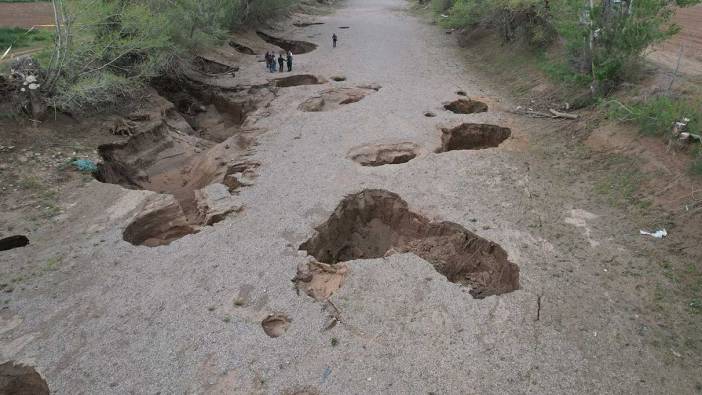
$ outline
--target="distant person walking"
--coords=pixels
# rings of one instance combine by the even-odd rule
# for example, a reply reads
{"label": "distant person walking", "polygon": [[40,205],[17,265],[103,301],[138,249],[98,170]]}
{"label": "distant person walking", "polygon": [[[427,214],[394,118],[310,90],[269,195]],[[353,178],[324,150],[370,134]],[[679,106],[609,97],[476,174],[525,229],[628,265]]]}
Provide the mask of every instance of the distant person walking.
{"label": "distant person walking", "polygon": [[279,54],[278,60],[279,68],[279,72],[283,72],[284,70],[284,66],[285,60],[282,55],[282,54],[283,53]]}
{"label": "distant person walking", "polygon": [[333,47],[336,48],[338,39],[337,35],[334,33],[332,37],[333,43]]}
{"label": "distant person walking", "polygon": [[290,72],[292,71],[293,59],[292,52],[290,51],[288,51],[287,56],[287,71]]}

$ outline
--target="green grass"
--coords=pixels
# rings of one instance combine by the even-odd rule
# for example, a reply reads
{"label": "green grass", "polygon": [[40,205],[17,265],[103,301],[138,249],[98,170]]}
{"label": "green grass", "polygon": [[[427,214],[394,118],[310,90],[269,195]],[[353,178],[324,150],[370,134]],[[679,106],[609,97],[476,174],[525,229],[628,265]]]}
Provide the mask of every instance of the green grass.
{"label": "green grass", "polygon": [[633,206],[645,208],[651,203],[637,198],[638,188],[643,178],[643,174],[638,169],[635,165],[632,160],[620,155],[614,155],[608,158],[608,170],[605,176],[594,185],[594,191],[605,198],[608,204],[617,207],[624,207]]}
{"label": "green grass", "polygon": [[42,44],[50,43],[53,39],[54,32],[49,30],[37,29],[15,28],[0,28],[0,55],[9,47],[17,48],[38,46]]}

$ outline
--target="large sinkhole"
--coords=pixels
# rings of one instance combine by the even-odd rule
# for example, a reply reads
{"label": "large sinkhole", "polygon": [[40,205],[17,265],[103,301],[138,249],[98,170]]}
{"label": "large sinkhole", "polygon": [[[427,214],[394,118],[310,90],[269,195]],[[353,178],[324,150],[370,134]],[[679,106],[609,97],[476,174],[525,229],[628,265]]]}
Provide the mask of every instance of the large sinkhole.
{"label": "large sinkhole", "polygon": [[442,129],[441,146],[435,151],[438,153],[456,150],[476,150],[480,149],[493,148],[498,146],[511,136],[511,129],[494,125],[486,124],[465,123],[453,128],[448,128]]}
{"label": "large sinkhole", "polygon": [[259,93],[246,94],[249,92],[227,92],[220,89],[184,79],[160,78],[152,81],[152,85],[158,92],[162,96],[172,103],[177,111],[197,133],[198,137],[215,142],[221,142],[237,133],[247,118],[248,114],[256,110]]}
{"label": "large sinkhole", "polygon": [[202,227],[218,222],[228,214],[242,209],[230,195],[240,186],[248,185],[258,163],[240,160],[245,152],[230,140],[217,144],[176,131],[165,122],[156,127],[132,136],[127,142],[99,146],[98,151],[102,159],[95,176],[101,182],[116,184],[127,188],[148,190],[164,194],[148,204],[123,233],[124,240],[136,245],[156,246],[165,245],[185,235],[195,233]]}
{"label": "large sinkhole", "polygon": [[470,114],[486,112],[488,111],[488,106],[483,102],[477,100],[467,99],[459,99],[452,102],[445,104],[444,107],[447,110],[457,114]]}
{"label": "large sinkhole", "polygon": [[34,368],[10,361],[0,365],[0,394],[5,395],[47,395],[51,393],[46,382]]}
{"label": "large sinkhole", "polygon": [[321,262],[331,264],[358,259],[380,258],[393,253],[413,253],[432,264],[436,270],[450,281],[470,288],[469,294],[478,299],[510,292],[519,289],[519,269],[517,265],[509,261],[506,251],[495,243],[477,236],[456,223],[446,222],[432,222],[427,218],[409,210],[407,203],[396,194],[385,190],[365,190],[343,199],[329,219],[316,228],[316,234],[300,246],[300,250],[304,250]]}
{"label": "large sinkhole", "polygon": [[229,45],[236,50],[241,53],[249,55],[255,55],[256,53],[254,50],[248,47],[238,43],[234,41],[229,41]]}
{"label": "large sinkhole", "polygon": [[265,41],[269,43],[277,46],[281,48],[294,54],[301,54],[308,53],[313,51],[317,48],[316,44],[308,42],[284,39],[272,36],[260,31],[257,31],[257,35]]}
{"label": "large sinkhole", "polygon": [[286,77],[274,79],[275,87],[285,88],[305,85],[314,85],[321,84],[325,83],[324,79],[318,77],[313,75],[307,74],[302,74],[300,75],[294,75]]}

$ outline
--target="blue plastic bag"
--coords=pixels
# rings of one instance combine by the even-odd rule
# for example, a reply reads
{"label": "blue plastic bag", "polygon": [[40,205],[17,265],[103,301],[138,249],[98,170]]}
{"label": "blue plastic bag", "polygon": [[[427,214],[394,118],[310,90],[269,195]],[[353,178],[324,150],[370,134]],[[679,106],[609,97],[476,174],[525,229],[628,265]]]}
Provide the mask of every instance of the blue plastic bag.
{"label": "blue plastic bag", "polygon": [[72,164],[76,167],[78,171],[86,173],[93,173],[97,171],[98,169],[96,163],[91,160],[87,159],[79,159],[72,162]]}

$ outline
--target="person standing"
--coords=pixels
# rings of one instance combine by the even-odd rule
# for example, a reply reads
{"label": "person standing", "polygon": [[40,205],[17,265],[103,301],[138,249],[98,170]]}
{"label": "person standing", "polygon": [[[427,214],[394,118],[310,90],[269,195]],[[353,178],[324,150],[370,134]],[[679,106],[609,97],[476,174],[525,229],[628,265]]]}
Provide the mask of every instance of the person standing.
{"label": "person standing", "polygon": [[269,71],[273,74],[276,70],[275,52],[274,51],[270,53],[270,54],[268,62]]}
{"label": "person standing", "polygon": [[285,61],[282,55],[282,53],[280,53],[278,59],[279,68],[279,72],[283,72],[284,70],[284,65]]}
{"label": "person standing", "polygon": [[287,56],[287,71],[290,72],[292,71],[292,67],[293,61],[292,52],[290,51],[288,51]]}
{"label": "person standing", "polygon": [[337,35],[334,33],[332,37],[333,43],[333,47],[336,48],[338,39]]}
{"label": "person standing", "polygon": [[270,65],[270,53],[268,52],[266,52],[264,59],[265,59],[266,67],[266,68],[269,73],[271,68]]}

